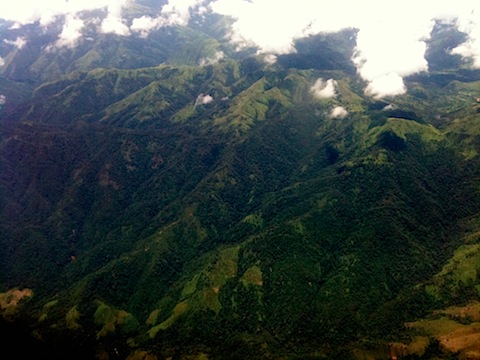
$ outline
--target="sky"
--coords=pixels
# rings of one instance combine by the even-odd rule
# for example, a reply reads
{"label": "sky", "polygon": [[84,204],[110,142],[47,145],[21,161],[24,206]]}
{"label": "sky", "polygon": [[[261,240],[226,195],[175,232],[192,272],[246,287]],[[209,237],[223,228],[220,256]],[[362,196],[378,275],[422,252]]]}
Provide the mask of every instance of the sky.
{"label": "sky", "polygon": [[[362,78],[368,81],[365,93],[378,98],[406,93],[404,77],[423,71],[428,71],[428,63],[425,58],[426,44],[436,20],[457,25],[459,30],[467,34],[467,41],[451,51],[469,59],[474,67],[480,68],[480,1],[476,0],[333,0],[288,0],[168,0],[155,16],[141,14],[127,21],[122,15],[122,11],[136,0],[16,0],[0,7],[0,18],[12,21],[17,28],[29,23],[37,22],[46,27],[58,18],[64,19],[63,29],[56,42],[56,46],[75,46],[82,38],[82,31],[88,21],[95,21],[100,32],[128,36],[148,37],[150,32],[163,26],[185,26],[193,14],[215,13],[231,17],[234,23],[227,39],[240,49],[246,46],[255,45],[268,62],[275,62],[276,56],[295,52],[295,39],[324,32],[335,32],[347,28],[358,28],[356,49],[352,60]],[[103,19],[86,19],[80,12],[102,8],[107,14]],[[19,38],[11,44],[18,47],[25,46],[25,39]],[[332,91],[334,83],[326,84],[325,92]],[[322,84],[317,84],[319,92]]]}

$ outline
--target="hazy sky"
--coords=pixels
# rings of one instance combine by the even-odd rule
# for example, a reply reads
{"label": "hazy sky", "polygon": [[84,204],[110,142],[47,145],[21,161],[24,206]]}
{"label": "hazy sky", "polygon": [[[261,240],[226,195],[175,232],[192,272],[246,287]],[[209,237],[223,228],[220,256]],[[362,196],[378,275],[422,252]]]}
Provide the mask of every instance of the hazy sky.
{"label": "hazy sky", "polygon": [[[279,0],[169,0],[156,16],[139,16],[130,22],[122,18],[122,10],[134,0],[14,0],[0,10],[0,17],[13,21],[19,26],[37,21],[46,26],[60,16],[65,16],[64,28],[57,41],[57,46],[74,46],[81,38],[86,19],[79,15],[81,11],[92,9],[106,9],[108,16],[103,19],[97,19],[99,31],[126,36],[148,36],[149,32],[162,26],[185,25],[193,13],[204,14],[210,12],[231,16],[235,21],[228,39],[239,47],[254,44],[271,60],[275,59],[274,54],[283,54],[295,51],[294,44],[295,39],[321,32],[332,32],[351,27],[359,29],[356,52],[353,59],[360,75],[370,83],[365,92],[376,97],[400,94],[405,91],[403,77],[429,69],[425,58],[426,42],[434,24],[434,20],[455,23],[459,29],[468,35],[469,40],[452,51],[473,60],[474,66],[480,68],[480,0],[403,0],[399,1],[377,0],[297,0],[293,1]],[[18,39],[18,46],[25,46],[23,39]]]}

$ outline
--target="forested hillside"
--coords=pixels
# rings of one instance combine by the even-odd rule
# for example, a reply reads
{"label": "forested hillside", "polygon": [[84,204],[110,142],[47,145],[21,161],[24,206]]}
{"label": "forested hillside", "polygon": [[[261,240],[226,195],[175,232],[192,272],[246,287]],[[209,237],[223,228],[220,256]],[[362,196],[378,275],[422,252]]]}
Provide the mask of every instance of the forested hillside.
{"label": "forested hillside", "polygon": [[[366,84],[351,61],[354,52],[356,31],[351,28],[335,34],[321,34],[297,41],[295,53],[279,55],[275,63],[249,49],[238,52],[223,39],[228,21],[216,16],[207,21],[186,27],[162,29],[142,40],[104,35],[81,46],[47,51],[44,46],[54,34],[36,32],[32,24],[33,45],[10,51],[2,44],[5,63],[0,69],[0,94],[6,94],[0,112],[0,315],[21,336],[32,333],[42,350],[54,358],[79,355],[102,359],[387,359],[476,358],[480,353],[479,309],[480,227],[479,176],[480,172],[480,72],[447,51],[462,41],[462,33],[439,23],[432,35],[426,55],[431,61],[430,71],[406,77],[407,93],[392,97],[372,97],[364,91]],[[16,31],[2,24],[0,31],[8,35]],[[1,351],[11,351],[9,343]]]}

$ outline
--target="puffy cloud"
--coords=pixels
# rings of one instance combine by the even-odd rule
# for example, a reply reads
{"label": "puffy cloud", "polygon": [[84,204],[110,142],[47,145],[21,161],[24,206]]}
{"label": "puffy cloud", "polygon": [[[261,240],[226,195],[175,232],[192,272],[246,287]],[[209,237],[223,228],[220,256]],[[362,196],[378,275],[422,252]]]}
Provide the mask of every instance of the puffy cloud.
{"label": "puffy cloud", "polygon": [[195,107],[199,106],[200,105],[205,105],[210,103],[214,100],[212,96],[207,94],[203,94],[202,92],[197,98],[195,102]]}
{"label": "puffy cloud", "polygon": [[38,22],[43,26],[47,26],[61,16],[65,17],[63,29],[56,44],[60,46],[73,46],[81,36],[81,30],[84,26],[83,22],[80,18],[80,13],[89,10],[94,10],[105,9],[108,15],[102,22],[100,30],[105,33],[114,33],[120,35],[128,35],[130,31],[123,21],[121,14],[122,9],[132,0],[17,0],[3,8],[0,14],[0,18],[11,21],[15,23],[14,28],[31,23]]}
{"label": "puffy cloud", "polygon": [[2,94],[0,94],[0,106],[2,106],[6,104],[6,96]]}
{"label": "puffy cloud", "polygon": [[348,112],[344,107],[340,106],[336,106],[330,111],[329,116],[331,118],[338,119],[342,119],[348,116]]}
{"label": "puffy cloud", "polygon": [[74,46],[82,35],[81,31],[84,26],[83,20],[79,19],[69,14],[66,18],[63,29],[56,44],[58,46],[65,46],[70,47]]}
{"label": "puffy cloud", "polygon": [[130,27],[131,31],[139,33],[141,37],[147,37],[150,32],[151,31],[155,29],[159,26],[160,26],[160,22],[159,18],[153,18],[149,16],[141,16],[143,17],[133,19],[132,24]]}
{"label": "puffy cloud", "polygon": [[[164,26],[187,25],[189,21],[190,17],[190,10],[195,7],[197,7],[204,1],[202,0],[169,0],[167,4],[162,7],[161,14],[162,20],[161,24]],[[199,7],[199,12],[203,12],[206,10],[202,7]]]}
{"label": "puffy cloud", "polygon": [[196,13],[202,15],[208,12],[208,8],[200,5],[205,1],[203,0],[169,0],[162,8],[158,17],[144,16],[133,19],[130,30],[136,33],[139,33],[141,37],[147,37],[150,32],[161,27],[174,26],[184,26],[188,24],[191,16],[192,9],[196,9]]}
{"label": "puffy cloud", "polygon": [[433,28],[434,23],[429,21],[426,26],[407,28],[396,20],[385,20],[372,25],[363,27],[357,35],[357,47],[353,60],[361,77],[369,82],[366,93],[378,97],[403,94],[406,90],[402,77],[428,70],[428,64],[425,58],[426,45],[425,41]]}
{"label": "puffy cloud", "polygon": [[321,78],[320,77],[310,89],[314,96],[318,98],[331,98],[336,96],[336,89],[337,83],[334,79],[330,79],[326,81],[325,81]]}
{"label": "puffy cloud", "polygon": [[101,31],[104,33],[112,33],[117,35],[126,36],[130,34],[130,30],[128,26],[124,23],[122,19],[114,15],[108,15],[102,22],[101,27]]}
{"label": "puffy cloud", "polygon": [[378,99],[388,96],[394,96],[404,94],[407,90],[402,77],[394,72],[386,74],[382,74],[371,79],[371,81],[365,90],[366,94]]}
{"label": "puffy cloud", "polygon": [[127,4],[131,0],[17,0],[3,7],[0,14],[1,19],[12,21],[20,25],[37,22],[43,25],[47,25],[53,22],[56,17],[63,15],[75,15],[83,11],[101,9],[107,9],[107,11],[117,11]]}
{"label": "puffy cloud", "polygon": [[302,6],[309,2],[301,0],[293,6],[292,3],[284,1],[262,0],[251,1],[235,0],[217,0],[210,4],[213,11],[220,14],[234,18],[235,22],[230,37],[240,48],[253,45],[258,46],[261,52],[281,54],[290,53],[295,51],[293,41],[303,33],[311,20],[306,17]]}
{"label": "puffy cloud", "polygon": [[121,12],[126,0],[111,0],[108,7],[108,14],[106,18],[102,21],[101,28],[102,33],[111,33],[119,35],[125,36],[130,34],[130,29],[125,23],[122,17]]}
{"label": "puffy cloud", "polygon": [[5,61],[1,56],[0,59],[0,67],[5,65]]}

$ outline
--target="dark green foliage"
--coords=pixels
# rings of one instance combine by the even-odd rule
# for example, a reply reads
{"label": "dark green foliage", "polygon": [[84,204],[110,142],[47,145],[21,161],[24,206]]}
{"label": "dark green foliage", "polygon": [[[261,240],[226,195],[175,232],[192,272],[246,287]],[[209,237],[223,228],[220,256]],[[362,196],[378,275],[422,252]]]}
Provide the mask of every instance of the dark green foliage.
{"label": "dark green foliage", "polygon": [[329,165],[336,163],[340,155],[339,151],[333,147],[329,145],[327,145],[325,149],[325,153],[327,162]]}
{"label": "dark green foliage", "polygon": [[381,134],[378,141],[379,145],[382,147],[392,151],[397,152],[404,150],[406,148],[406,144],[405,140],[401,138],[394,133],[390,131],[388,131]]}

